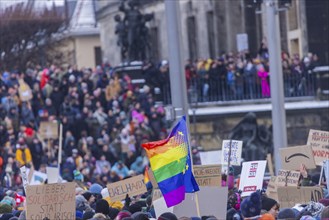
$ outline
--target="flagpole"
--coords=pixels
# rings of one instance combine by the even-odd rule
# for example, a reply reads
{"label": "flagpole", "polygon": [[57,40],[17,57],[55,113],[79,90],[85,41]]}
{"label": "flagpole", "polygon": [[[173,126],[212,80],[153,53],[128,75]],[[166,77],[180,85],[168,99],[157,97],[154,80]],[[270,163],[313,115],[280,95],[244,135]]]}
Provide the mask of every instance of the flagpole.
{"label": "flagpole", "polygon": [[[188,110],[189,110],[187,98],[187,91],[185,75],[184,69],[182,61],[182,40],[180,35],[181,31],[180,6],[179,1],[165,0],[165,8],[167,28],[168,39],[169,45],[168,43],[169,49],[170,79],[171,91],[172,105],[174,109],[174,113],[176,121],[185,115],[186,117],[186,122],[188,141],[190,144],[189,119]],[[191,148],[189,145],[189,152],[191,163],[191,170],[193,174],[193,160]],[[195,196],[198,215],[201,217],[200,212],[198,199],[198,195],[196,192]]]}

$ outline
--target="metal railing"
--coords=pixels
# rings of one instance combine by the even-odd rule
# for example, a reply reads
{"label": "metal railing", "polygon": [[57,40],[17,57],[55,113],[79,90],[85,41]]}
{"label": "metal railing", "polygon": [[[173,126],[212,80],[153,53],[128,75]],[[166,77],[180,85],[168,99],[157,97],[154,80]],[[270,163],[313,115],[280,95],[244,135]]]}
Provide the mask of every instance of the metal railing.
{"label": "metal railing", "polygon": [[[248,77],[240,76],[229,82],[227,79],[211,79],[206,77],[200,78],[194,78],[187,82],[187,89],[189,101],[192,104],[210,102],[225,102],[247,100],[253,101],[270,99],[270,82],[269,77],[262,79],[257,76]],[[284,94],[286,98],[301,97],[314,97],[317,95],[319,76],[315,73],[311,73],[304,75],[284,75]],[[161,87],[161,98],[165,104],[171,104],[170,86],[169,83]]]}

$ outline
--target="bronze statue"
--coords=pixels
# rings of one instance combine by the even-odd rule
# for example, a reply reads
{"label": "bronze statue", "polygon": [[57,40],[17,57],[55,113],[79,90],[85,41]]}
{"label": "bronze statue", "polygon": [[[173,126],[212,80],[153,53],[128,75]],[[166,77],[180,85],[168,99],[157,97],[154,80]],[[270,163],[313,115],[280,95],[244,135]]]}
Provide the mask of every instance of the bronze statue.
{"label": "bronze statue", "polygon": [[249,161],[266,159],[268,153],[273,154],[273,145],[272,134],[271,130],[264,125],[258,125],[256,115],[253,113],[248,113],[233,129],[229,135],[229,139],[239,140],[243,141],[242,157],[245,161]]}
{"label": "bronze statue", "polygon": [[124,13],[124,18],[122,22],[120,15],[115,15],[115,20],[117,23],[115,32],[118,36],[118,44],[121,48],[122,60],[134,61],[146,59],[146,50],[149,49],[148,42],[148,28],[145,24],[149,21],[153,19],[153,14],[146,14],[144,15],[138,10],[139,2],[138,0],[129,0],[128,3],[129,8],[126,7],[124,0],[123,0],[118,9]]}

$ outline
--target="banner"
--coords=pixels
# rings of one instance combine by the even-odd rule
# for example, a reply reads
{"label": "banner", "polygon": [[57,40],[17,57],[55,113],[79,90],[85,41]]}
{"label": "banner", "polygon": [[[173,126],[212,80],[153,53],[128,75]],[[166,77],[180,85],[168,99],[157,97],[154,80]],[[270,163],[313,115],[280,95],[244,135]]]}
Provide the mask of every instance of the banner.
{"label": "banner", "polygon": [[266,161],[253,161],[249,162],[244,162],[242,165],[242,169],[240,177],[240,183],[239,188],[242,192],[241,196],[244,197],[248,196],[253,192],[254,192],[259,189],[262,189],[263,181],[266,165]]}
{"label": "banner", "polygon": [[234,165],[239,166],[241,165],[242,144],[244,143],[242,141],[232,140],[223,140],[222,149],[221,161],[223,165],[228,165],[229,156],[230,148],[231,147],[230,165]]}
{"label": "banner", "polygon": [[55,122],[40,122],[39,132],[40,136],[44,139],[57,139],[59,137],[58,134],[58,124]]}
{"label": "banner", "polygon": [[289,187],[278,187],[278,199],[280,204],[280,208],[290,208],[294,206],[299,203],[300,204],[306,204],[310,202],[311,201],[317,202],[321,199],[323,198],[322,190],[321,188],[317,186],[307,187],[299,187],[301,188],[287,186]]}
{"label": "banner", "polygon": [[74,220],[76,215],[75,204],[75,183],[62,183],[41,185],[37,185],[33,186],[29,185],[26,188],[26,204],[27,206],[26,219],[47,219],[56,220],[67,219]]}
{"label": "banner", "polygon": [[312,151],[312,147],[305,145],[304,146],[300,146],[284,148],[279,149],[280,153],[282,168],[282,169],[289,170],[299,170],[301,164],[305,165],[307,169],[315,169],[316,167]]}
{"label": "banner", "polygon": [[200,165],[202,166],[195,165],[194,167],[193,165],[194,175],[194,176],[199,186],[216,186],[220,187],[221,185],[222,178],[221,177],[221,165]]}
{"label": "banner", "polygon": [[283,170],[279,170],[278,173],[277,180],[276,182],[277,186],[298,186],[298,183],[301,173],[297,171]]}
{"label": "banner", "polygon": [[59,181],[59,171],[58,167],[46,167],[47,174],[48,184],[54,183],[58,183]]}
{"label": "banner", "polygon": [[221,159],[222,151],[220,150],[216,151],[213,151],[199,152],[200,156],[201,163],[202,165],[206,165],[221,164]]}
{"label": "banner", "polygon": [[147,192],[146,185],[145,187],[144,180],[144,176],[142,175],[137,175],[139,176],[132,177],[124,180],[109,184],[107,186],[111,200],[112,201],[120,201],[126,198],[127,193],[130,197],[142,194],[146,192]]}
{"label": "banner", "polygon": [[322,166],[323,161],[329,159],[329,132],[327,131],[315,130],[311,129],[309,132],[308,140],[307,141],[307,145],[311,146],[313,151],[314,158],[316,165],[321,166]]}
{"label": "banner", "polygon": [[275,176],[271,176],[270,182],[269,180],[266,191],[266,193],[268,197],[273,199],[277,201],[278,201],[277,190],[277,177]]}

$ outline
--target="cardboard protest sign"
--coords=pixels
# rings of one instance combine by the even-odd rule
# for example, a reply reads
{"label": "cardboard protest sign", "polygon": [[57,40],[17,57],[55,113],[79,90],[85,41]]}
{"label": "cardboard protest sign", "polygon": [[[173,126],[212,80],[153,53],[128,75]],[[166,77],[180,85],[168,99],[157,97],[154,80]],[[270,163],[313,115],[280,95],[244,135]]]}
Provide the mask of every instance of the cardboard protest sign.
{"label": "cardboard protest sign", "polygon": [[142,175],[137,175],[139,176],[132,177],[124,180],[109,184],[107,186],[111,200],[112,201],[120,201],[122,200],[126,197],[127,193],[130,197],[133,196],[139,195],[144,193],[147,192],[146,185],[145,187],[144,180],[144,176]]}
{"label": "cardboard protest sign", "polygon": [[273,199],[277,201],[278,200],[277,191],[277,177],[275,176],[271,176],[270,182],[269,180],[266,191],[266,193],[268,197]]}
{"label": "cardboard protest sign", "polygon": [[277,186],[298,186],[298,183],[301,173],[297,171],[281,170],[279,170],[278,173],[277,180],[276,182]]}
{"label": "cardboard protest sign", "polygon": [[45,139],[57,139],[58,137],[58,124],[54,122],[40,122],[40,126],[39,131],[40,136]]}
{"label": "cardboard protest sign", "polygon": [[24,101],[28,101],[32,99],[33,97],[32,91],[28,84],[22,79],[20,79],[19,82],[19,86],[18,90],[20,99],[24,102]]}
{"label": "cardboard protest sign", "polygon": [[282,168],[286,170],[299,170],[301,164],[305,165],[307,169],[315,169],[316,167],[313,156],[312,149],[310,146],[305,145],[303,146],[298,146],[294,147],[282,148],[280,149],[280,153]]}
{"label": "cardboard protest sign", "polygon": [[280,204],[280,207],[285,208],[290,208],[294,206],[298,203],[303,204],[309,203],[309,201],[312,201],[317,202],[321,199],[323,198],[322,190],[321,188],[317,186],[309,187],[300,187],[300,188],[288,186],[286,187],[278,187],[278,200]]}
{"label": "cardboard protest sign", "polygon": [[241,196],[244,197],[248,196],[253,192],[254,192],[259,189],[262,189],[263,181],[266,165],[266,161],[253,161],[249,162],[244,162],[242,166],[242,168],[240,180],[239,190],[243,191],[242,192]]}
{"label": "cardboard protest sign", "polygon": [[311,129],[309,132],[308,140],[307,141],[307,145],[311,146],[313,151],[314,158],[316,165],[321,166],[322,166],[323,161],[329,159],[329,133],[328,131],[314,130]]}
{"label": "cardboard protest sign", "polygon": [[64,219],[74,220],[76,211],[75,208],[75,183],[59,183],[55,184],[38,185],[32,186],[30,185],[26,187],[26,204],[27,206],[26,219],[52,219],[50,220],[59,219],[57,220]]}
{"label": "cardboard protest sign", "polygon": [[193,166],[194,174],[194,176],[199,186],[216,186],[220,187],[222,178],[221,177],[221,165],[203,165],[199,166],[195,165],[197,166]]}
{"label": "cardboard protest sign", "polygon": [[242,145],[243,143],[242,141],[232,140],[223,140],[222,148],[221,163],[225,165],[227,165],[228,164],[230,148],[231,148],[230,164],[240,166],[241,162]]}
{"label": "cardboard protest sign", "polygon": [[216,151],[213,151],[199,152],[200,156],[201,163],[202,165],[206,165],[221,164],[221,159],[222,151],[220,150]]}

